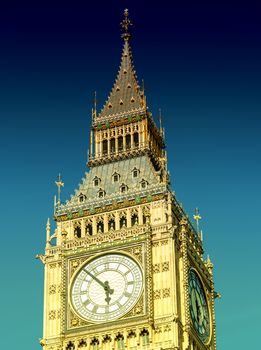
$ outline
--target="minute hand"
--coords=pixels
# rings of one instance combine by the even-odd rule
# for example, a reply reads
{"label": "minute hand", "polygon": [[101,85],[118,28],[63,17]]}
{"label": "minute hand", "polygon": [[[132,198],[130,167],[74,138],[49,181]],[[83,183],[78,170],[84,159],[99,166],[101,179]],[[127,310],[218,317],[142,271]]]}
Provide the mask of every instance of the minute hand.
{"label": "minute hand", "polygon": [[86,273],[98,283],[105,289],[106,287],[105,283],[104,283],[101,281],[91,273],[89,271],[85,270]]}

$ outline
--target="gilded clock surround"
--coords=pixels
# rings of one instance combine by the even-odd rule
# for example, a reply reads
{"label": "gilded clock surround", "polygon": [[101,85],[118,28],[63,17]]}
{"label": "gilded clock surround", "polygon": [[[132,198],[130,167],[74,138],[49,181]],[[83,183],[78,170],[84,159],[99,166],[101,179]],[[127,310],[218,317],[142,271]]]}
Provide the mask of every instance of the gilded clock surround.
{"label": "gilded clock surround", "polygon": [[[60,197],[64,184],[60,175],[56,183],[58,190],[58,197],[55,203],[54,218],[57,227],[52,231],[49,218],[46,227],[46,241],[45,254],[36,256],[43,262],[45,270],[44,281],[44,318],[43,337],[40,342],[43,350],[216,350],[216,341],[214,299],[219,295],[214,291],[213,272],[213,265],[209,258],[204,259],[203,242],[199,229],[198,222],[201,217],[197,211],[194,217],[197,223],[196,229],[171,189],[165,148],[164,131],[160,114],[160,127],[156,125],[146,103],[144,88],[139,86],[131,54],[128,10],[125,10],[122,25],[123,48],[120,67],[114,85],[102,110],[98,114],[96,108],[96,99],[93,107],[88,162],[89,170],[69,200],[63,203]],[[144,286],[139,299],[128,312],[117,319],[106,322],[96,323],[79,316],[72,306],[70,296],[72,283],[83,266],[97,257],[113,253],[128,256],[139,265],[143,275]],[[204,343],[195,330],[191,317],[189,306],[189,272],[192,269],[196,270],[204,290],[209,311],[210,331],[208,342]]]}
{"label": "gilded clock surround", "polygon": [[[66,305],[67,305],[66,314],[66,326],[65,331],[69,331],[69,330],[88,326],[88,328],[93,329],[104,328],[104,323],[95,323],[85,320],[78,316],[71,305],[70,296],[71,283],[81,268],[94,258],[101,256],[108,253],[120,253],[128,256],[139,264],[144,273],[144,288],[138,302],[135,304],[133,309],[123,316],[125,321],[129,319],[129,322],[136,322],[136,319],[140,320],[143,319],[149,321],[152,316],[151,312],[153,307],[147,303],[150,299],[152,302],[152,297],[147,295],[152,292],[152,282],[151,277],[148,272],[151,270],[151,249],[150,242],[147,238],[147,240],[136,243],[129,244],[116,250],[114,248],[101,250],[96,254],[90,253],[86,255],[85,254],[75,257],[71,257],[67,259],[67,269],[68,273],[64,287],[69,286],[67,290]],[[114,321],[114,324],[121,321],[120,319]],[[108,327],[108,322],[105,326]],[[151,315],[148,318],[147,315]]]}

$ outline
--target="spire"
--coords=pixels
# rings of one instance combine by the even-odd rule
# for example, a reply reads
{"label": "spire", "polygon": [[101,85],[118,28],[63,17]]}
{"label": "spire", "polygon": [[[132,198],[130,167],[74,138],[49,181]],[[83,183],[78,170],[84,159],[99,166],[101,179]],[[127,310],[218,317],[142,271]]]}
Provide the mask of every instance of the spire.
{"label": "spire", "polygon": [[103,118],[115,116],[113,117],[135,114],[139,114],[146,111],[146,105],[144,97],[144,93],[140,88],[134,67],[130,43],[131,36],[129,30],[129,28],[132,24],[128,16],[128,10],[124,9],[124,18],[121,24],[123,31],[122,37],[123,39],[123,47],[120,66],[115,82],[107,100],[103,108],[95,120],[98,122]]}

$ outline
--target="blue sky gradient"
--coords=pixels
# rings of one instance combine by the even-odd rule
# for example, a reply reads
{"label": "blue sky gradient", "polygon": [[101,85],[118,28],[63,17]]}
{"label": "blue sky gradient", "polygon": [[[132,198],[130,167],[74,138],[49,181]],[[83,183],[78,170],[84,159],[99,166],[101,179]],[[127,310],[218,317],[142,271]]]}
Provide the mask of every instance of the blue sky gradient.
{"label": "blue sky gradient", "polygon": [[144,79],[149,108],[156,120],[158,108],[162,109],[166,131],[168,157],[172,186],[190,217],[198,206],[202,216],[201,227],[203,231],[205,251],[213,259],[216,290],[222,294],[222,299],[216,301],[217,343],[219,350],[257,349],[259,341],[261,304],[260,299],[260,228],[261,166],[260,161],[261,139],[261,41],[261,10],[256,2],[204,1],[162,1],[153,3],[149,1],[108,1],[91,2],[79,1],[26,1],[0,4],[0,129],[2,241],[1,266],[2,283],[0,304],[2,316],[0,321],[3,334],[1,348],[25,350],[41,349],[38,340],[42,335],[43,267],[34,255],[44,252],[46,219],[53,214],[53,197],[56,192],[54,182],[58,173],[62,173],[65,186],[62,192],[62,200],[67,199],[77,186],[87,169],[86,164],[93,93],[97,91],[98,107],[101,108],[113,84],[119,64],[122,47],[119,25],[124,7],[128,7],[134,24],[132,46],[135,65],[139,80]]}

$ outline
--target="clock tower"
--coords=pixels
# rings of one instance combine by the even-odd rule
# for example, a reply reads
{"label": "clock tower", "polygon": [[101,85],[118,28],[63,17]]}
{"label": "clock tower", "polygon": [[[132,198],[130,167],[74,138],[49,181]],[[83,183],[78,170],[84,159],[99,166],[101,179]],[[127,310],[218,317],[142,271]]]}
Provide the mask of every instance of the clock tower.
{"label": "clock tower", "polygon": [[[192,224],[171,190],[167,165],[163,128],[156,125],[147,105],[143,87],[139,85],[133,63],[130,42],[130,20],[125,9],[122,30],[123,47],[119,71],[107,100],[99,113],[93,107],[88,162],[89,170],[71,198],[64,203],[60,202],[60,190],[63,185],[60,175],[57,181],[58,197],[55,208],[56,227],[53,231],[47,221],[45,254],[38,256],[44,264],[44,318],[43,337],[40,342],[44,350],[158,350],[162,349],[189,350],[216,350],[214,302],[215,296],[213,278],[213,266],[209,258],[204,261],[202,236]],[[195,219],[201,218],[197,212]]]}

